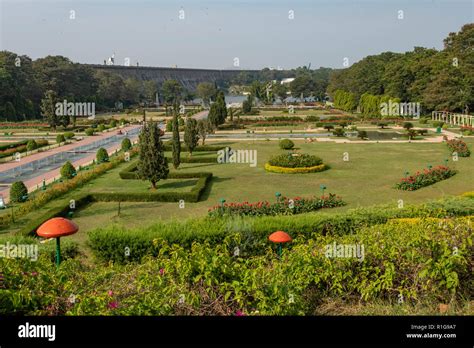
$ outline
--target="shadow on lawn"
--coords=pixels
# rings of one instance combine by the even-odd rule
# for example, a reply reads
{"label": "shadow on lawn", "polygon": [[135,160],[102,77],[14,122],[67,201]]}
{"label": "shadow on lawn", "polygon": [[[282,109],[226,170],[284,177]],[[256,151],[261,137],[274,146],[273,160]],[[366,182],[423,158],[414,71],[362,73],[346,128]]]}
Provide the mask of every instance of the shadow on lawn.
{"label": "shadow on lawn", "polygon": [[218,182],[222,182],[231,180],[234,178],[225,178],[213,176],[212,180],[208,183],[206,187],[201,196],[200,201],[205,201],[209,199],[209,196],[211,192],[213,184]]}

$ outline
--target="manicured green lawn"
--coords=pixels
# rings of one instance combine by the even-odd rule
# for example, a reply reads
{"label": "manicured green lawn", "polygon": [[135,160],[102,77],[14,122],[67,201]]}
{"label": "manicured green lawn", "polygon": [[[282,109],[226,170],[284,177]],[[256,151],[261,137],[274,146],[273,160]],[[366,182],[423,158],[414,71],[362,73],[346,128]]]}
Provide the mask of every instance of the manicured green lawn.
{"label": "manicured green lawn", "polygon": [[[230,202],[269,200],[274,202],[277,191],[288,197],[320,195],[320,184],[327,186],[326,194],[329,192],[339,194],[348,204],[344,207],[326,210],[332,212],[363,206],[388,203],[395,206],[401,198],[405,204],[418,203],[448,195],[458,195],[464,192],[474,190],[474,157],[460,158],[458,162],[449,161],[449,165],[458,170],[458,174],[449,179],[413,192],[399,191],[392,187],[403,176],[405,171],[412,173],[432,165],[444,164],[444,160],[449,158],[449,152],[445,144],[427,144],[411,143],[389,144],[365,144],[305,143],[301,141],[295,141],[299,151],[320,156],[332,169],[320,173],[302,174],[283,174],[269,173],[264,170],[264,164],[273,155],[286,152],[279,149],[277,141],[261,141],[255,141],[228,143],[235,149],[257,150],[258,166],[252,167],[248,164],[182,164],[179,171],[188,172],[204,171],[213,173],[214,177],[199,203],[185,203],[184,208],[180,208],[178,203],[146,202],[140,203],[121,203],[121,215],[117,217],[118,203],[114,202],[95,203],[75,213],[74,220],[80,225],[80,232],[70,239],[85,240],[85,232],[94,228],[114,223],[132,227],[145,226],[159,219],[182,219],[207,214],[208,208],[218,204],[221,197]],[[123,164],[74,192],[74,194],[92,191],[118,191],[147,192],[150,186],[148,182],[137,180],[121,180],[118,174],[127,164]],[[157,190],[170,191],[189,191],[195,183],[195,179],[160,180]],[[20,220],[24,222],[39,216],[46,210],[69,201],[68,196],[62,199],[48,203],[41,212],[32,213]],[[466,139],[471,149],[474,147],[474,139]],[[346,151],[349,156],[349,161],[342,160]],[[194,156],[204,156],[196,152]]]}

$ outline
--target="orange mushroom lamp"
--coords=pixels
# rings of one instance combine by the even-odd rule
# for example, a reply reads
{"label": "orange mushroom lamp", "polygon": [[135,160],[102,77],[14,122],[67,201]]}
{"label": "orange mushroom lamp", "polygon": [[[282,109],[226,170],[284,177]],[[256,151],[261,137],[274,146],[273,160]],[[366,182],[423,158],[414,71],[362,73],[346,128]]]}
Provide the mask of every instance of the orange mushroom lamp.
{"label": "orange mushroom lamp", "polygon": [[287,243],[292,241],[292,239],[286,232],[282,231],[276,231],[270,235],[268,239],[272,242],[278,244],[278,253],[279,257],[281,257],[282,251],[282,245],[283,243]]}
{"label": "orange mushroom lamp", "polygon": [[56,264],[58,268],[61,262],[60,243],[60,238],[66,236],[71,235],[77,232],[80,228],[73,221],[66,219],[62,217],[55,217],[44,222],[37,230],[37,235],[47,239],[52,238],[56,238]]}

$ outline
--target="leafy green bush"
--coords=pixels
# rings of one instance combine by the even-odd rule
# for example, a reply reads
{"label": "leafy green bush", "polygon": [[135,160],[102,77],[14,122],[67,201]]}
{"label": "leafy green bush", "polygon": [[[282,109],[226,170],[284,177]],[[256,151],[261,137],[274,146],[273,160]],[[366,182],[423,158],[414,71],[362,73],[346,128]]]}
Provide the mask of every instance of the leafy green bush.
{"label": "leafy green bush", "polygon": [[[39,261],[0,259],[0,265],[4,278],[4,288],[0,293],[0,314],[86,315],[234,315],[240,311],[246,315],[312,315],[323,298],[354,298],[356,303],[362,301],[395,302],[402,296],[405,302],[420,304],[428,302],[454,303],[470,297],[471,262],[473,230],[468,226],[472,220],[463,219],[449,220],[392,221],[387,224],[361,228],[358,233],[341,236],[327,235],[315,235],[309,238],[298,237],[284,249],[279,261],[266,236],[260,237],[260,255],[252,256],[247,253],[245,242],[240,236],[232,233],[219,244],[197,241],[190,247],[169,242],[158,236],[150,241],[150,235],[122,233],[119,227],[113,226],[107,233],[90,232],[93,245],[102,245],[113,253],[112,258],[121,263],[143,261],[141,265],[133,264],[122,265],[110,263],[95,265],[85,265],[71,258],[63,262],[59,270],[54,267],[49,253],[40,253]],[[364,252],[340,257],[328,252],[334,246],[359,246]],[[78,294],[74,302],[69,301],[70,293]],[[207,225],[197,224],[193,228],[200,230]],[[137,255],[153,255],[153,258],[142,258]],[[179,303],[179,294],[183,295],[184,304]],[[241,252],[235,256],[235,247]]]}
{"label": "leafy green bush", "polygon": [[95,132],[96,131],[92,128],[88,128],[85,130],[85,134],[88,136],[93,136]]}
{"label": "leafy green bush", "polygon": [[64,143],[66,141],[64,135],[62,134],[58,134],[56,137],[56,142],[59,144]]}
{"label": "leafy green bush", "polygon": [[358,135],[357,136],[362,139],[367,139],[368,137],[368,135],[366,131],[362,130],[360,131],[358,131]]}
{"label": "leafy green bush", "polygon": [[34,139],[30,139],[32,140],[29,140],[26,146],[27,146],[27,151],[32,151],[38,148],[38,145]]}
{"label": "leafy green bush", "polygon": [[313,155],[305,154],[283,154],[272,157],[268,162],[271,166],[275,166],[289,168],[296,168],[311,167],[320,165],[323,163],[321,158]]}
{"label": "leafy green bush", "polygon": [[99,148],[96,154],[96,159],[98,164],[99,163],[108,162],[109,160],[109,156],[106,149],[102,148]]}
{"label": "leafy green bush", "polygon": [[[423,205],[408,205],[401,209],[388,206],[378,206],[354,209],[347,212],[332,214],[322,212],[285,216],[232,217],[216,218],[196,218],[183,221],[174,221],[160,222],[144,228],[128,229],[121,227],[111,226],[95,230],[89,233],[91,246],[97,256],[104,260],[109,260],[117,262],[137,261],[148,255],[153,255],[150,251],[152,241],[158,238],[190,248],[194,242],[208,241],[212,245],[221,243],[229,233],[237,233],[241,235],[242,243],[245,247],[245,252],[249,254],[261,254],[262,248],[268,235],[280,229],[287,232],[294,237],[301,236],[309,237],[315,235],[339,235],[354,234],[363,227],[387,223],[390,219],[401,218],[428,217],[439,218],[474,215],[473,198],[457,197],[438,201],[433,201]],[[136,246],[133,257],[126,259],[122,252],[132,239]]]}
{"label": "leafy green bush", "polygon": [[295,145],[294,142],[289,139],[282,139],[281,141],[280,139],[279,146],[280,148],[285,150],[289,150],[293,149]]}
{"label": "leafy green bush", "polygon": [[65,138],[68,139],[72,139],[74,136],[75,135],[74,132],[65,132],[64,135]]}
{"label": "leafy green bush", "polygon": [[117,126],[117,121],[115,119],[111,119],[109,124],[110,128],[113,128]]}
{"label": "leafy green bush", "polygon": [[173,128],[172,120],[167,120],[166,123],[166,132],[172,132],[172,126]]}
{"label": "leafy green bush", "polygon": [[17,181],[12,184],[10,188],[10,201],[14,203],[17,203],[26,201],[28,197],[28,191],[26,185],[21,181]]}
{"label": "leafy green bush", "polygon": [[64,179],[72,179],[76,174],[77,173],[75,168],[70,161],[68,161],[61,167],[60,171],[61,177]]}
{"label": "leafy green bush", "polygon": [[342,127],[338,127],[333,130],[333,135],[337,136],[338,137],[343,137],[345,134],[344,129]]}
{"label": "leafy green bush", "polygon": [[128,151],[132,146],[132,144],[129,138],[124,138],[121,143],[121,150],[124,151]]}
{"label": "leafy green bush", "polygon": [[98,132],[103,132],[105,129],[105,125],[103,124],[99,124],[97,128]]}

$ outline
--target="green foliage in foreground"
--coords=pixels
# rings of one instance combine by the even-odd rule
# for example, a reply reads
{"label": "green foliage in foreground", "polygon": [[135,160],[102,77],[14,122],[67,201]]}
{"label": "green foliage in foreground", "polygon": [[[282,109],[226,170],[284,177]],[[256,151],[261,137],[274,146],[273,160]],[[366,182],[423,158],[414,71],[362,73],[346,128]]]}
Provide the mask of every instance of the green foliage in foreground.
{"label": "green foliage in foreground", "polygon": [[17,181],[12,184],[10,188],[10,199],[12,203],[17,203],[26,201],[28,194],[28,190],[26,186],[23,181]]}
{"label": "green foliage in foreground", "polygon": [[[473,199],[465,197],[457,197],[438,201],[429,202],[423,205],[407,206],[402,209],[380,206],[351,210],[340,214],[312,213],[288,216],[207,218],[190,219],[186,221],[174,221],[160,222],[144,228],[128,229],[116,226],[101,228],[89,232],[89,239],[90,245],[96,256],[102,260],[122,263],[133,261],[139,261],[147,255],[156,255],[157,250],[153,247],[151,241],[158,238],[190,248],[193,242],[200,242],[207,241],[213,245],[222,242],[230,233],[237,233],[241,235],[241,254],[256,254],[260,253],[268,235],[278,230],[285,231],[294,237],[299,236],[309,236],[315,233],[322,235],[342,235],[355,233],[363,227],[386,223],[389,219],[396,218],[423,217],[438,217],[474,215],[474,208]],[[130,256],[125,256],[124,251],[127,246],[131,251]]]}
{"label": "green foliage in foreground", "polygon": [[[50,253],[41,254],[38,262],[0,258],[0,266],[4,278],[3,287],[0,291],[0,314],[73,315],[234,315],[239,312],[248,315],[312,315],[321,299],[329,297],[341,297],[361,303],[379,300],[395,303],[400,300],[409,304],[421,304],[435,300],[444,303],[463,302],[472,290],[471,275],[473,244],[472,217],[453,219],[410,219],[406,221],[396,221],[361,229],[358,233],[340,236],[314,234],[311,239],[299,237],[284,249],[280,260],[266,240],[262,246],[262,255],[249,257],[235,251],[244,246],[238,235],[229,236],[218,245],[213,246],[209,243],[193,243],[190,249],[158,239],[149,242],[156,252],[155,258],[148,258],[141,264],[117,265],[111,264],[87,266],[75,260],[65,260],[57,272],[52,262]],[[336,255],[328,253],[334,245],[363,247],[363,253]]]}

